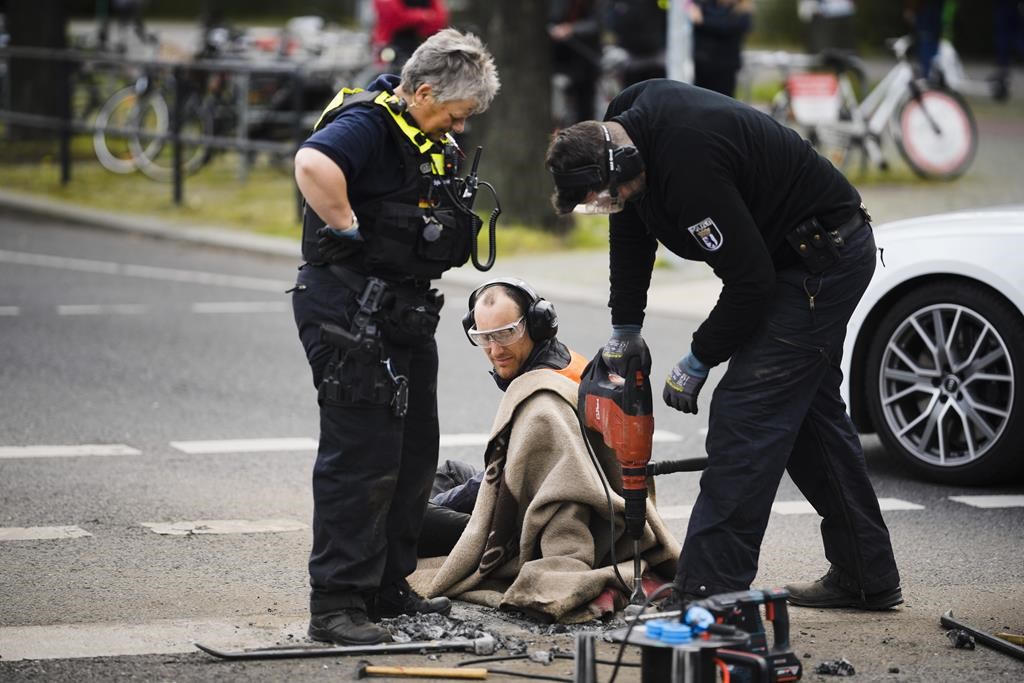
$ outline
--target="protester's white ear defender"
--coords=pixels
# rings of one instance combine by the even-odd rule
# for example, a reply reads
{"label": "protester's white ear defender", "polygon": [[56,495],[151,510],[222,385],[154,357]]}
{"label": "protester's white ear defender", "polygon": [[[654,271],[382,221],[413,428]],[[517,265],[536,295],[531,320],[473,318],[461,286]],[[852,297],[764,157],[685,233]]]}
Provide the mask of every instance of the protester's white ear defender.
{"label": "protester's white ear defender", "polygon": [[474,290],[469,296],[467,313],[463,317],[462,324],[467,337],[472,342],[469,336],[469,330],[475,326],[474,308],[478,297],[486,288],[497,285],[503,285],[521,294],[527,304],[524,309],[524,317],[527,328],[527,333],[534,342],[540,342],[554,337],[558,330],[558,318],[553,304],[539,296],[529,284],[522,280],[515,278],[495,278],[484,283]]}

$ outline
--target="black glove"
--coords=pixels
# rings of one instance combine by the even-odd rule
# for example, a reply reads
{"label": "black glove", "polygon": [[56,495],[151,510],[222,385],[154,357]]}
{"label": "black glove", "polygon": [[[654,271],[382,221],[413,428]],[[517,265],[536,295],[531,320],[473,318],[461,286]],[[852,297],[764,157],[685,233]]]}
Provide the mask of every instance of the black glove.
{"label": "black glove", "polygon": [[363,242],[363,238],[358,228],[347,231],[342,231],[330,226],[325,226],[316,231],[318,238],[317,245],[320,253],[326,261],[332,263],[341,261],[355,253],[359,246]]}
{"label": "black glove", "polygon": [[691,352],[681,359],[673,368],[665,384],[663,398],[666,404],[682,412],[696,414],[698,413],[697,402],[698,395],[707,378],[709,368],[699,361]]}
{"label": "black glove", "polygon": [[[611,336],[602,349],[602,357],[611,372],[625,378],[627,374],[627,368],[632,365],[643,370],[646,375],[650,374],[651,360],[648,348],[641,335],[641,325],[615,325]],[[640,362],[636,366],[638,358]]]}

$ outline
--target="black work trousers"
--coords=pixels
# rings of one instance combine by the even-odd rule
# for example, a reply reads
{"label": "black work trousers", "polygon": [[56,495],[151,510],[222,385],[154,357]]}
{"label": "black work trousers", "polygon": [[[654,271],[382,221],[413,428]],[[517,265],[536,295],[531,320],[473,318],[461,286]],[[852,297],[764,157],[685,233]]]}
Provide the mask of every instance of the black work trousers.
{"label": "black work trousers", "polygon": [[706,447],[709,459],[691,517],[675,577],[684,592],[702,595],[748,589],[756,574],[760,548],[779,483],[785,469],[820,516],[825,556],[837,571],[842,587],[871,594],[899,586],[899,577],[887,529],[868,475],[860,442],[840,393],[842,374],[840,366],[847,324],[875,269],[875,245],[871,229],[865,225],[847,240],[838,263],[817,276],[798,265],[777,271],[775,294],[756,333],[734,355],[712,398]]}
{"label": "black work trousers", "polygon": [[[309,562],[311,592],[310,613],[319,614],[364,605],[364,596],[402,580],[415,570],[417,542],[438,459],[439,437],[436,392],[438,361],[436,342],[432,338],[418,346],[398,347],[384,340],[385,355],[390,358],[395,372],[408,377],[408,411],[404,418],[396,417],[388,404],[320,402],[320,443],[313,471],[313,545]],[[298,332],[312,370],[314,385],[319,386],[335,350],[320,340],[320,325],[327,322],[349,329],[359,293],[351,290],[326,268],[305,265],[300,271],[292,302]]]}

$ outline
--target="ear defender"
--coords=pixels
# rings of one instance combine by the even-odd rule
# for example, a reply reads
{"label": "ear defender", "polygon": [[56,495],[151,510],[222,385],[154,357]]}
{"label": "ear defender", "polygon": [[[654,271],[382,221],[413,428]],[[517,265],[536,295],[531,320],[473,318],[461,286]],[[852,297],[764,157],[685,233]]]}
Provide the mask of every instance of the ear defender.
{"label": "ear defender", "polygon": [[524,317],[527,327],[527,333],[534,342],[538,342],[553,338],[558,332],[558,318],[553,304],[539,296],[527,282],[516,278],[496,278],[482,284],[470,294],[468,302],[468,309],[462,320],[464,331],[469,341],[469,331],[475,324],[474,309],[477,298],[482,291],[492,286],[503,285],[521,293],[529,302],[524,313]]}

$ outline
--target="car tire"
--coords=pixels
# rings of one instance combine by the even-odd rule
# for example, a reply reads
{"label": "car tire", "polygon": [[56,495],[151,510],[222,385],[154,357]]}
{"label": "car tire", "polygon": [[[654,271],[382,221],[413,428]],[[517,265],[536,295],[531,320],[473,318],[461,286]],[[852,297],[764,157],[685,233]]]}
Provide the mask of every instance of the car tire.
{"label": "car tire", "polygon": [[873,424],[883,444],[920,475],[939,482],[955,484],[980,484],[1017,475],[1024,469],[1024,320],[1018,310],[996,293],[980,285],[962,281],[933,281],[895,301],[872,332],[864,380],[865,393]]}

